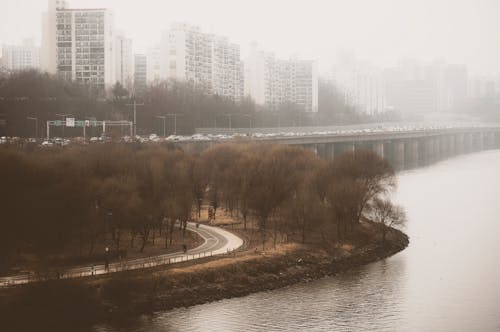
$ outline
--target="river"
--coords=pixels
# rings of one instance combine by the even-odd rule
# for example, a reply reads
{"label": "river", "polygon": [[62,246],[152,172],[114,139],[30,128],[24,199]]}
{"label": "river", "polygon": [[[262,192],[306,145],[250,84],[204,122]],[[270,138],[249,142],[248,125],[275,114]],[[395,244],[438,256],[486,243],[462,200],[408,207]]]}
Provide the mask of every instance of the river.
{"label": "river", "polygon": [[96,330],[115,331],[488,331],[500,331],[500,151],[488,151],[456,157],[427,167],[398,174],[398,188],[395,199],[406,208],[409,220],[404,230],[410,237],[410,244],[408,248],[392,257],[337,276],[267,292],[159,313],[143,317],[126,329],[103,327]]}

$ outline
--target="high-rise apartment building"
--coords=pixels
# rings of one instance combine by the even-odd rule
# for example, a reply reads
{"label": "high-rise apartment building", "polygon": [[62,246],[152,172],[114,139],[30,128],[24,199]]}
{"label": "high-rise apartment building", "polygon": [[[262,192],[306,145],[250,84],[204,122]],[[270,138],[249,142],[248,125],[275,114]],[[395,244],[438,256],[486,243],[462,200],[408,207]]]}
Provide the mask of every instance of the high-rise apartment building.
{"label": "high-rise apartment building", "polygon": [[2,56],[1,61],[4,68],[8,70],[19,70],[29,68],[40,68],[40,48],[35,46],[32,39],[25,39],[21,45],[2,45]]}
{"label": "high-rise apartment building", "polygon": [[161,64],[160,48],[157,46],[148,49],[146,53],[147,61],[147,82],[150,83],[157,82],[161,80],[161,70],[160,72]]}
{"label": "high-rise apartment building", "polygon": [[132,41],[130,38],[126,38],[123,34],[117,34],[115,42],[115,67],[116,81],[122,84],[128,91],[132,91],[134,79],[133,74],[133,62],[134,64],[132,45]]}
{"label": "high-rise apartment building", "polygon": [[337,62],[333,67],[330,77],[338,92],[343,95],[345,104],[354,106],[360,111],[367,114],[373,114],[386,111],[386,92],[383,71],[367,62],[358,60],[351,52],[339,51],[337,55]]}
{"label": "high-rise apartment building", "polygon": [[160,66],[160,78],[170,78],[190,82],[196,87],[204,89],[209,93],[215,94],[239,101],[243,95],[243,88],[242,65],[240,58],[240,50],[239,45],[229,42],[228,38],[202,32],[200,28],[181,23],[177,23],[172,25],[170,30],[163,35],[160,50],[161,61]]}
{"label": "high-rise apartment building", "polygon": [[234,100],[241,100],[244,93],[244,88],[243,65],[240,59],[240,49],[239,45],[229,42],[228,38],[213,35],[212,38],[212,89],[213,93],[222,96],[229,97]]}
{"label": "high-rise apartment building", "polygon": [[424,65],[418,64],[415,60],[407,59],[403,59],[397,67],[392,68],[385,70],[385,76],[387,100],[387,105],[392,108],[405,114],[422,114],[443,113],[455,110],[464,104],[467,95],[468,87],[468,75],[465,65],[453,65],[447,64],[442,60],[437,60],[430,64]]}
{"label": "high-rise apartment building", "polygon": [[48,11],[42,14],[42,42],[41,65],[43,70],[53,74],[57,73],[57,55],[56,51],[57,47],[56,16],[57,10],[66,9],[68,6],[66,0],[48,0]]}
{"label": "high-rise apartment building", "polygon": [[249,55],[245,62],[244,82],[245,94],[249,96],[258,104],[264,105],[272,109],[277,109],[282,105],[289,104],[293,104],[303,111],[308,112],[317,112],[318,108],[318,79],[317,66],[315,61],[307,60],[301,60],[294,58],[288,60],[278,59],[272,53],[259,50],[256,44],[252,44]]}
{"label": "high-rise apartment building", "polygon": [[134,95],[141,96],[145,91],[147,87],[147,56],[144,54],[135,54],[134,59]]}
{"label": "high-rise apartment building", "polygon": [[65,1],[49,0],[49,11],[44,16],[45,20],[44,25],[44,66],[50,72],[55,72],[62,78],[88,84],[103,90],[105,86],[110,86],[116,82],[115,52],[114,48],[115,40],[113,28],[113,15],[109,10],[102,8],[80,9],[69,9]]}

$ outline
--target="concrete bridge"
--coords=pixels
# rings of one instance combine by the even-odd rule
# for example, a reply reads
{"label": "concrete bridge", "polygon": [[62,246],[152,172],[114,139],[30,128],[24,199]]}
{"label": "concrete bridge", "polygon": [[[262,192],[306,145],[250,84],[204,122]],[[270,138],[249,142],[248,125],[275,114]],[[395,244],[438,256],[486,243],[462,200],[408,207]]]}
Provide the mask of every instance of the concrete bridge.
{"label": "concrete bridge", "polygon": [[[326,131],[324,126],[320,131],[308,128],[306,133],[299,128],[275,129],[266,128],[265,133],[253,128],[249,134],[248,129],[233,129],[229,132],[222,130],[217,131],[225,142],[224,135],[239,133],[229,141],[245,142],[254,141],[299,146],[311,151],[326,159],[331,159],[340,154],[361,149],[371,150],[388,160],[396,170],[409,169],[425,165],[457,155],[472,152],[500,148],[500,125],[480,124],[466,126],[462,125],[440,126],[410,125],[373,125],[338,127],[332,127]],[[213,141],[203,143],[212,145]]]}

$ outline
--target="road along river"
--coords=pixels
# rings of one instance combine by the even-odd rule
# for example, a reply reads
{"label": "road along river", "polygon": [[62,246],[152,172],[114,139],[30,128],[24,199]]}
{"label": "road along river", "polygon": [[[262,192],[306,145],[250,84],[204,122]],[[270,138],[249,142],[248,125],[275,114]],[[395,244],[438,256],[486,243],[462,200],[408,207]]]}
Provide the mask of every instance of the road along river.
{"label": "road along river", "polygon": [[[127,270],[132,270],[168,264],[172,264],[185,261],[199,259],[205,257],[226,254],[243,246],[243,240],[234,234],[220,228],[201,224],[197,227],[195,223],[188,223],[187,229],[200,235],[204,240],[203,244],[184,253],[180,252],[131,260],[126,260],[109,264],[108,270],[104,264],[89,266],[84,266],[65,269],[57,272],[59,278],[64,279],[103,274]],[[24,274],[17,275],[0,278],[0,287],[35,282],[40,279],[40,275]],[[47,277],[54,278],[53,273]]]}
{"label": "road along river", "polygon": [[410,237],[410,247],[392,257],[333,277],[263,293],[190,307],[161,312],[140,318],[135,325],[122,330],[107,326],[95,326],[97,331],[496,331],[500,329],[500,151],[490,151],[457,157],[428,167],[399,174],[399,188],[395,198],[407,209],[409,221],[405,231]]}

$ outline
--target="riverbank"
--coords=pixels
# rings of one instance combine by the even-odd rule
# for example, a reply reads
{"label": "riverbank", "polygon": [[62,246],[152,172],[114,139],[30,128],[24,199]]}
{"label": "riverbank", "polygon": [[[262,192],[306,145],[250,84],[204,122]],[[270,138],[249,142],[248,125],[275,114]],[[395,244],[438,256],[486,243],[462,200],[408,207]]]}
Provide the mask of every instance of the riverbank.
{"label": "riverbank", "polygon": [[364,236],[363,240],[354,245],[343,245],[329,251],[319,246],[290,243],[281,244],[274,250],[255,252],[251,238],[247,243],[248,250],[221,258],[208,258],[199,264],[184,263],[171,267],[160,267],[138,271],[132,271],[94,278],[54,281],[0,291],[0,311],[5,314],[6,326],[13,326],[15,330],[30,329],[36,326],[38,330],[63,330],[67,327],[81,326],[83,330],[103,321],[113,325],[127,324],[144,314],[181,307],[186,307],[223,299],[244,296],[252,293],[280,288],[300,282],[306,282],[346,271],[359,266],[388,257],[404,249],[408,244],[408,236],[397,230],[392,230],[386,241],[381,241],[379,235],[380,228],[370,224],[370,230],[374,232],[371,237]]}
{"label": "riverbank", "polygon": [[[334,258],[331,253],[317,246],[292,244],[284,245],[278,253],[268,255],[260,253],[235,260],[228,258],[220,262],[214,262],[192,267],[189,271],[175,270],[170,274],[169,281],[158,290],[158,295],[152,303],[143,303],[144,307],[153,311],[173,309],[179,307],[186,307],[224,299],[244,296],[257,292],[272,290],[302,282],[307,282],[347,271],[353,268],[386,258],[406,248],[409,243],[409,239],[403,232],[393,229],[387,240],[383,241],[370,242],[358,248],[341,249],[339,256]],[[181,283],[187,279],[189,283]]]}

